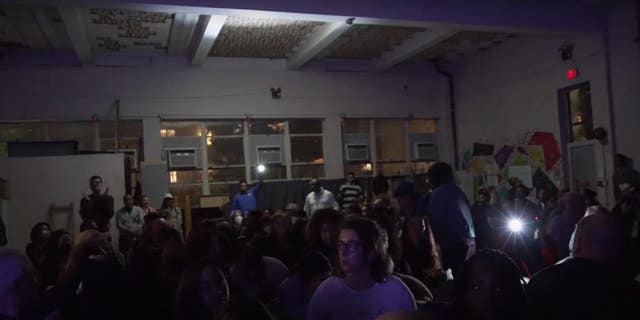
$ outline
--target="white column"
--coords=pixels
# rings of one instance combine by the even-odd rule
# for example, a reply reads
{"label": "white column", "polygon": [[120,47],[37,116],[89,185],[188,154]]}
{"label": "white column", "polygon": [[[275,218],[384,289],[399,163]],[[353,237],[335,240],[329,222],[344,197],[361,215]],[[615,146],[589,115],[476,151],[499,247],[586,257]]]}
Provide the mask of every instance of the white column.
{"label": "white column", "polygon": [[202,181],[203,179],[202,188],[202,195],[210,195],[210,187],[208,179],[208,160],[207,137],[207,131],[205,122],[200,122],[201,140],[201,151]]}
{"label": "white column", "polygon": [[336,115],[330,115],[323,122],[323,154],[325,162],[325,176],[329,179],[344,178],[343,146],[342,135],[342,120],[340,116]]}
{"label": "white column", "polygon": [[289,120],[285,120],[284,135],[284,150],[286,169],[286,178],[288,179],[292,179],[292,167],[291,163],[292,159],[291,148],[291,141],[289,127]]}
{"label": "white column", "polygon": [[156,117],[152,117],[150,118],[143,118],[143,139],[144,143],[143,147],[144,151],[144,158],[145,162],[157,162],[161,161],[162,143],[162,139],[160,133],[161,127],[160,123],[160,119]]}
{"label": "white column", "polygon": [[376,142],[375,127],[374,120],[370,120],[369,133],[370,154],[370,158],[372,165],[372,176],[376,176],[378,171],[377,162],[377,149]]}
{"label": "white column", "polygon": [[251,178],[251,163],[252,163],[249,140],[250,137],[249,132],[249,126],[247,120],[243,121],[244,128],[243,132],[243,144],[245,164],[245,180],[246,180],[250,183],[252,179]]}

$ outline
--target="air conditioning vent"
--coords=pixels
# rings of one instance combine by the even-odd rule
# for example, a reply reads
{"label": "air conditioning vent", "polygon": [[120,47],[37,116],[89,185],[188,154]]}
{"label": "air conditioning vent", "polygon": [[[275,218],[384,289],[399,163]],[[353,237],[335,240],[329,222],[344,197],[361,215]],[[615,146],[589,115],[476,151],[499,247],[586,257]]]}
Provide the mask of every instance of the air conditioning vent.
{"label": "air conditioning vent", "polygon": [[179,150],[168,150],[168,156],[169,160],[168,162],[170,169],[187,168],[196,168],[196,149],[181,149]]}
{"label": "air conditioning vent", "polygon": [[433,143],[414,143],[414,160],[420,160],[433,161],[437,160],[437,146]]}
{"label": "air conditioning vent", "polygon": [[346,160],[353,162],[362,162],[369,161],[369,146],[365,144],[349,144],[345,146],[346,150]]}
{"label": "air conditioning vent", "polygon": [[280,146],[257,146],[257,160],[258,164],[282,164],[281,150]]}

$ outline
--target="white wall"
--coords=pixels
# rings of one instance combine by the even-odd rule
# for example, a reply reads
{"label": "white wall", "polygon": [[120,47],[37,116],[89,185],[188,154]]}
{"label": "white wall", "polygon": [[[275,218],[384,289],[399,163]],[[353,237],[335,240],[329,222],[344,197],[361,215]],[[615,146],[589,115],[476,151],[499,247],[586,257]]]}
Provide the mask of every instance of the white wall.
{"label": "white wall", "polygon": [[[89,178],[94,175],[100,175],[103,179],[103,191],[109,186],[109,194],[114,197],[114,203],[116,210],[122,206],[122,200],[124,193],[124,159],[122,154],[98,154],[90,155],[14,158],[0,158],[0,177],[8,181],[9,191],[8,210],[3,213],[7,227],[8,247],[23,251],[29,240],[29,234],[33,225],[39,222],[49,222],[49,217],[48,213],[50,204],[65,205],[74,202],[74,221],[77,232],[81,221],[79,214],[79,202],[84,194],[90,194],[89,183]],[[112,219],[112,233],[115,244],[117,241],[117,229]]]}
{"label": "white wall", "polygon": [[[459,139],[461,151],[471,146],[473,142],[486,142],[496,144],[516,144],[516,139],[524,133],[534,131],[552,131],[560,144],[560,131],[557,90],[562,88],[588,81],[591,87],[591,97],[594,127],[601,126],[611,131],[609,112],[604,51],[604,42],[601,33],[570,38],[530,36],[519,36],[485,52],[479,52],[472,57],[463,60],[453,66],[457,95]],[[574,62],[562,61],[558,50],[565,43],[575,44]],[[605,151],[608,162],[606,166],[606,178],[610,179],[612,172],[612,158],[610,145]],[[566,79],[566,71],[573,66],[579,67],[580,73],[579,77],[571,81]]]}
{"label": "white wall", "polygon": [[616,133],[617,141],[617,152],[623,153],[635,159],[636,168],[640,166],[640,150],[637,139],[639,131],[640,113],[640,43],[634,41],[635,37],[639,36],[635,30],[637,30],[635,16],[636,9],[632,0],[626,0],[613,9],[608,20],[608,29],[610,52],[611,70]]}
{"label": "white wall", "polygon": [[[440,118],[439,129],[444,138],[450,137],[449,124],[445,110],[447,103],[446,80],[434,72],[426,74],[357,73],[316,71],[287,71],[283,60],[235,59],[219,59],[205,68],[165,67],[141,68],[72,67],[0,67],[1,80],[0,91],[0,120],[39,119],[89,119],[93,114],[100,118],[111,118],[115,116],[113,100],[120,97],[122,118],[146,118],[144,125],[154,127],[144,133],[156,132],[157,136],[144,136],[151,143],[150,147],[145,146],[145,155],[158,156],[160,151],[151,152],[160,145],[156,119],[202,119],[260,117],[318,117],[327,119],[326,128],[331,128],[326,144],[327,156],[326,170],[328,177],[342,177],[342,154],[329,150],[341,150],[341,135],[334,132],[340,125],[341,117],[406,117],[411,114],[415,117]],[[281,87],[284,95],[280,100],[270,99],[270,87]],[[443,160],[450,160],[452,155],[446,147],[448,141],[442,140]]]}

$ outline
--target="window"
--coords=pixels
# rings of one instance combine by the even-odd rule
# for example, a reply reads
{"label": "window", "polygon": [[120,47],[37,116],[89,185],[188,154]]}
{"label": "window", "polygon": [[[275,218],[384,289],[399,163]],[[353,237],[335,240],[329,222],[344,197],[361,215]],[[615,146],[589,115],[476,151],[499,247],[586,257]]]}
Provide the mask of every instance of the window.
{"label": "window", "polygon": [[[160,134],[163,138],[164,156],[166,160],[176,160],[179,166],[174,165],[169,173],[169,180],[171,188],[183,193],[198,197],[202,191],[196,187],[208,189],[210,194],[220,194],[221,186],[247,179],[255,181],[261,177],[265,180],[305,179],[316,176],[322,178],[325,174],[324,162],[323,119],[261,119],[239,120],[227,120],[193,121],[162,121]],[[259,175],[256,168],[259,163],[265,165],[265,171]],[[203,179],[203,172],[202,168],[206,168],[206,177]],[[200,151],[206,144],[206,152]]]}
{"label": "window", "polygon": [[[409,120],[395,119],[376,119],[372,121],[364,119],[346,119],[343,123],[343,138],[345,157],[345,164],[344,169],[345,173],[352,172],[359,176],[370,176],[379,171],[386,176],[400,176],[412,173],[424,173],[433,161],[437,161],[437,145],[436,141],[437,121],[432,119],[413,119]],[[370,132],[374,132],[374,139],[369,136]]]}
{"label": "window", "polygon": [[593,124],[590,94],[590,88],[589,84],[585,84],[569,91],[569,103],[571,135],[571,140],[572,142],[589,140],[593,138]]}
{"label": "window", "polygon": [[239,181],[245,179],[245,160],[243,139],[244,135],[244,122],[240,120],[233,120],[229,121],[214,121],[206,122],[206,137],[208,170],[208,181],[213,183],[224,182],[222,183]]}
{"label": "window", "polygon": [[169,122],[163,121],[161,124],[161,135],[163,138],[172,137],[198,136],[202,135],[201,129],[200,122],[188,121],[175,121]]}
{"label": "window", "polygon": [[291,172],[292,178],[303,179],[313,177],[320,177],[324,176],[324,157],[323,134],[323,120],[305,119],[297,119],[293,120],[289,120],[289,125],[291,152]]}

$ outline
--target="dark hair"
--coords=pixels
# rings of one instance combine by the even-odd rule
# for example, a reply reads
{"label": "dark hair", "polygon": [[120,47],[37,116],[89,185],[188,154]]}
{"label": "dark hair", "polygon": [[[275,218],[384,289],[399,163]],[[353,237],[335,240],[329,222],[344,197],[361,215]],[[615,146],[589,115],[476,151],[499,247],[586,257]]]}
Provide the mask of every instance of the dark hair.
{"label": "dark hair", "polygon": [[237,262],[236,267],[243,271],[245,277],[247,277],[249,281],[260,286],[261,286],[265,279],[266,275],[266,268],[263,257],[257,248],[249,244],[250,245],[246,245],[240,254]]}
{"label": "dark hair", "polygon": [[430,182],[434,189],[442,185],[447,184],[454,181],[454,177],[452,168],[447,163],[443,162],[437,162],[429,168],[427,172],[427,176]]}
{"label": "dark hair", "polygon": [[351,175],[355,177],[355,173],[353,172],[349,172],[348,171],[347,176]]}
{"label": "dark hair", "polygon": [[101,183],[103,181],[101,177],[97,175],[93,175],[95,176],[91,176],[89,180],[91,180],[88,182],[92,183],[91,182],[96,179],[100,180]]}
{"label": "dark hair", "polygon": [[[410,216],[405,219],[401,237],[401,247],[403,260],[406,261],[408,256],[413,255],[417,255],[421,260],[423,266],[429,269],[442,267],[441,261],[436,243],[428,219],[422,216]],[[425,224],[425,230],[417,247],[412,244],[409,238],[408,227],[410,220],[416,218],[420,218]],[[415,272],[421,272],[417,270],[411,270]]]}
{"label": "dark hair", "polygon": [[241,180],[240,180],[238,184],[240,185],[244,183],[245,184],[247,184],[247,181],[243,179]]}
{"label": "dark hair", "polygon": [[384,239],[379,228],[375,222],[371,220],[359,217],[351,216],[346,219],[341,226],[339,230],[352,230],[356,232],[364,250],[364,255],[369,256],[372,252],[376,254],[373,259],[369,260],[369,270],[372,278],[379,283],[386,282],[393,270],[393,261],[385,249]]}
{"label": "dark hair", "polygon": [[217,276],[221,277],[220,281],[226,280],[221,270],[213,263],[209,261],[203,261],[187,267],[181,275],[177,289],[176,310],[178,319],[212,319],[214,315],[212,315],[205,305],[200,292],[202,274],[206,269],[210,269]]}
{"label": "dark hair", "polygon": [[456,279],[453,304],[456,311],[461,318],[465,318],[470,311],[465,299],[465,295],[468,290],[472,290],[473,285],[472,280],[472,275],[474,266],[479,263],[483,263],[488,264],[490,268],[495,274],[503,279],[503,298],[500,302],[501,304],[498,308],[502,307],[498,312],[498,319],[520,319],[522,315],[527,313],[527,300],[519,270],[515,262],[503,252],[490,249],[483,249],[474,255],[466,261],[460,273]]}
{"label": "dark hair", "polygon": [[123,201],[126,201],[126,198],[130,196],[131,197],[133,198],[133,195],[128,193],[123,196]]}
{"label": "dark hair", "polygon": [[47,229],[51,230],[50,226],[48,223],[44,222],[38,222],[40,223],[36,223],[32,228],[30,234],[30,238],[31,242],[36,242],[39,235],[39,232],[42,227],[46,225]]}
{"label": "dark hair", "polygon": [[324,275],[332,271],[331,265],[328,259],[325,255],[318,251],[313,250],[308,252],[301,257],[299,262],[292,270],[291,274],[297,273],[300,277],[304,283],[309,283],[315,277]]}
{"label": "dark hair", "polygon": [[324,223],[329,223],[334,225],[338,228],[344,218],[343,214],[338,211],[331,209],[321,209],[316,211],[311,217],[307,225],[306,232],[306,239],[308,244],[312,246],[317,245],[321,243],[321,228]]}

